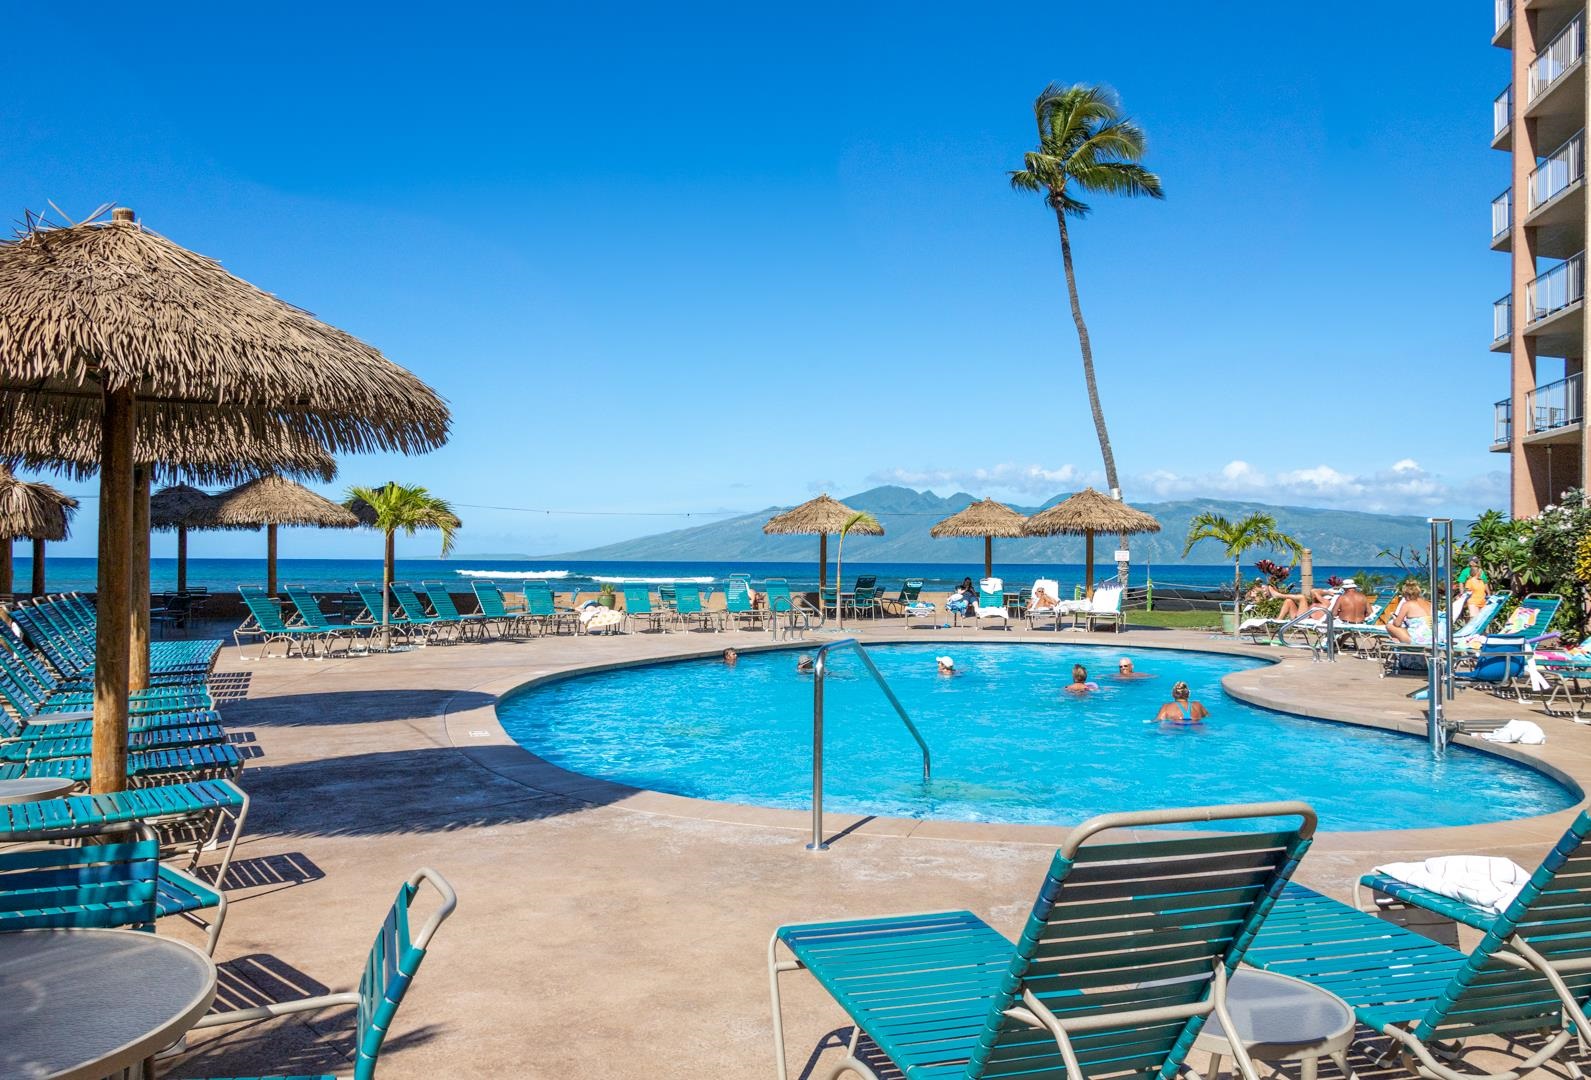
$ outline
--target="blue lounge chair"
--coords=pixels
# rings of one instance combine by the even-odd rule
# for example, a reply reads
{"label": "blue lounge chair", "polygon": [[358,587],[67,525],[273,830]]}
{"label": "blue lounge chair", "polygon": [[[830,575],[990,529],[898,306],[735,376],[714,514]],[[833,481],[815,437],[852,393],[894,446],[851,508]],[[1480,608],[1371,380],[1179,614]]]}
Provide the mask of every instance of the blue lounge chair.
{"label": "blue lounge chair", "polygon": [[527,580],[522,589],[525,602],[524,618],[540,627],[544,635],[549,630],[560,631],[566,626],[572,630],[578,630],[579,624],[578,618],[574,610],[557,607],[555,596],[545,581]]}
{"label": "blue lounge chair", "polygon": [[[455,909],[458,900],[450,884],[437,872],[422,868],[402,885],[375,938],[356,991],[330,994],[210,1014],[197,1021],[196,1028],[255,1022],[280,1016],[337,1007],[356,1006],[353,1077],[357,1080],[371,1080],[383,1044],[394,1017],[427,952],[436,931]],[[441,906],[431,915],[416,934],[410,935],[410,910],[421,883],[429,883],[442,897]],[[317,1080],[337,1080],[332,1075]]]}
{"label": "blue lounge chair", "polygon": [[[1248,963],[1309,981],[1347,1000],[1363,1024],[1390,1037],[1393,1046],[1420,1074],[1450,1080],[1515,1077],[1552,1059],[1591,1027],[1583,1009],[1591,989],[1591,939],[1585,932],[1591,892],[1581,872],[1591,854],[1585,847],[1591,816],[1582,811],[1514,900],[1499,916],[1461,910],[1454,901],[1420,895],[1425,892],[1371,874],[1364,881],[1398,899],[1449,915],[1485,933],[1468,954],[1299,886],[1290,885],[1249,950]],[[1455,1069],[1451,1053],[1437,1050],[1438,1043],[1486,1035],[1508,1035],[1549,1030],[1553,1033],[1510,1070],[1493,1073]]]}
{"label": "blue lounge chair", "polygon": [[708,609],[705,605],[698,586],[692,583],[681,583],[674,586],[675,612],[676,620],[683,626],[689,627],[693,625],[704,630],[718,630],[722,628],[717,613]]}
{"label": "blue lounge chair", "polygon": [[652,607],[650,591],[646,585],[633,585],[627,584],[622,587],[624,606],[625,625],[627,631],[631,622],[639,620],[645,623],[648,630],[665,630],[664,613]]}
{"label": "blue lounge chair", "polygon": [[510,610],[505,601],[503,593],[496,583],[487,581],[475,581],[470,584],[483,614],[487,620],[498,625],[500,637],[520,630],[524,625],[524,612]]}
{"label": "blue lounge chair", "polygon": [[278,641],[284,643],[284,657],[290,657],[296,643],[302,658],[308,659],[313,656],[313,647],[318,643],[324,648],[324,655],[329,655],[331,643],[344,633],[338,629],[325,629],[302,624],[291,625],[286,621],[276,600],[245,597],[243,602],[261,633],[261,656],[251,659],[262,659],[269,656],[271,644]]}
{"label": "blue lounge chair", "polygon": [[[242,760],[232,745],[221,743],[130,752],[127,756],[127,775],[129,780],[147,784],[153,782],[165,784],[196,780],[217,779],[234,780],[242,768]],[[86,754],[80,756],[39,758],[21,762],[0,762],[0,780],[26,777],[52,777],[70,780],[77,785],[87,785],[91,774],[91,756]]]}
{"label": "blue lounge chair", "polygon": [[[849,1071],[868,1080],[877,1076],[856,1054],[864,1034],[909,1080],[1116,1075],[1171,1080],[1210,1013],[1234,1030],[1225,1008],[1225,984],[1309,844],[1315,828],[1314,811],[1295,802],[1101,815],[1075,828],[1056,855],[1015,945],[967,910],[783,926],[773,935],[768,953],[778,1077],[787,1080],[778,979],[785,972],[806,968],[856,1024],[849,1054],[829,1076]],[[1107,830],[1283,817],[1297,819],[1297,826],[1250,833],[1099,840]],[[1234,1056],[1248,1080],[1255,1074],[1245,1051],[1235,1045]]]}
{"label": "blue lounge chair", "polygon": [[727,619],[738,627],[758,628],[765,624],[769,613],[766,608],[759,608],[754,605],[752,593],[748,580],[737,576],[732,576],[726,584],[725,599],[725,614]]}
{"label": "blue lounge chair", "polygon": [[407,626],[424,635],[427,641],[444,641],[446,632],[453,631],[455,638],[461,631],[460,621],[427,612],[423,603],[410,584],[396,581],[391,584],[390,589]]}
{"label": "blue lounge chair", "polygon": [[445,583],[438,581],[424,581],[420,585],[437,615],[458,625],[460,636],[472,636],[485,640],[490,620],[483,612],[464,614],[458,610]]}

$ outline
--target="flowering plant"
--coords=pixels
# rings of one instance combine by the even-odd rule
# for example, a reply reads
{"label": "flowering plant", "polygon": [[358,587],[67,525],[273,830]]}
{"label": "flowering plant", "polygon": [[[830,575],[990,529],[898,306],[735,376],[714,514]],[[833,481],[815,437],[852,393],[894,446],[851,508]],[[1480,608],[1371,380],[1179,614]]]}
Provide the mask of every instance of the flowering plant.
{"label": "flowering plant", "polygon": [[1268,583],[1273,587],[1281,586],[1291,575],[1294,569],[1290,566],[1283,566],[1269,559],[1261,559],[1254,564],[1255,568],[1268,579]]}

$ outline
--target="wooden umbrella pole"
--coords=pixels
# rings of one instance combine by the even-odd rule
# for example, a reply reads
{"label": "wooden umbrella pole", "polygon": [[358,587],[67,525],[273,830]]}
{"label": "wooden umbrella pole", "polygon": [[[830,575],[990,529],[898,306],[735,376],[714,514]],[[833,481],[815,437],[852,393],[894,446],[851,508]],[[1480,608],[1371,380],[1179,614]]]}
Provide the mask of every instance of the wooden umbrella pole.
{"label": "wooden umbrella pole", "polygon": [[820,538],[820,585],[819,602],[821,608],[822,600],[822,589],[827,585],[827,533],[821,533]]}
{"label": "wooden umbrella pole", "polygon": [[187,591],[187,527],[179,525],[177,529],[177,554],[176,587],[179,594]]}
{"label": "wooden umbrella pole", "polygon": [[1086,533],[1085,548],[1086,577],[1085,598],[1092,598],[1094,586],[1094,531],[1089,529]]}
{"label": "wooden umbrella pole", "polygon": [[277,528],[275,524],[267,525],[267,593],[273,597],[277,591]]}
{"label": "wooden umbrella pole", "polygon": [[151,470],[149,466],[135,466],[133,470],[129,581],[130,610],[129,619],[129,670],[128,687],[131,692],[147,690],[150,684],[150,612],[152,600],[150,582],[150,514]]}
{"label": "wooden umbrella pole", "polygon": [[96,657],[94,671],[94,716],[90,791],[97,794],[118,792],[126,788],[130,604],[129,579],[133,491],[133,442],[137,405],[131,389],[103,392],[103,402],[96,610]]}
{"label": "wooden umbrella pole", "polygon": [[985,577],[992,577],[992,536],[984,536],[985,544]]}
{"label": "wooden umbrella pole", "polygon": [[14,578],[13,567],[13,549],[14,541],[10,538],[0,539],[0,593],[9,594],[13,591]]}
{"label": "wooden umbrella pole", "polygon": [[33,596],[38,597],[44,595],[46,587],[45,558],[46,541],[40,538],[34,538],[32,542],[31,591]]}

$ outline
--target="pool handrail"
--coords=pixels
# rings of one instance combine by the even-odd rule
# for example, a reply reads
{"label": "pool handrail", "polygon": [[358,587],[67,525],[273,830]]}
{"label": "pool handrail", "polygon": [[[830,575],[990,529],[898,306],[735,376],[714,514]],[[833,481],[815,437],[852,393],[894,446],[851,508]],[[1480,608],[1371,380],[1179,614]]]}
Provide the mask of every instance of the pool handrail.
{"label": "pool handrail", "polygon": [[931,775],[931,756],[929,747],[902,704],[872,660],[864,646],[856,638],[845,638],[822,645],[817,649],[814,660],[812,841],[806,848],[812,851],[828,851],[823,832],[823,772],[824,690],[828,654],[833,650],[849,648],[855,651],[922,751],[923,761],[923,781],[927,782]]}

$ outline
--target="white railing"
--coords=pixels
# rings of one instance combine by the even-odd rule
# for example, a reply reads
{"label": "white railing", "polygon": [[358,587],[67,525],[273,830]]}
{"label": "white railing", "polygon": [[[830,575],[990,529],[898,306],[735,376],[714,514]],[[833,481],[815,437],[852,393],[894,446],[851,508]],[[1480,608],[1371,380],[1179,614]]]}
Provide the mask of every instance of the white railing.
{"label": "white railing", "polygon": [[1511,414],[1512,404],[1511,399],[1505,399],[1494,404],[1494,430],[1493,445],[1502,445],[1511,442],[1511,435],[1512,419]]}
{"label": "white railing", "polygon": [[1529,179],[1529,206],[1532,211],[1547,202],[1584,177],[1584,166],[1583,131],[1570,137],[1564,144],[1541,161],[1531,173]]}
{"label": "white railing", "polygon": [[1556,429],[1580,423],[1582,418],[1581,374],[1575,373],[1562,380],[1537,387],[1526,394],[1526,415],[1529,426],[1527,434]]}
{"label": "white railing", "polygon": [[1503,90],[1494,100],[1493,133],[1494,140],[1508,128],[1512,120],[1512,89],[1511,85]]}
{"label": "white railing", "polygon": [[1492,220],[1492,228],[1491,235],[1494,240],[1508,232],[1512,225],[1512,199],[1511,190],[1506,190],[1494,199],[1491,204]]}
{"label": "white railing", "polygon": [[1584,45],[1584,26],[1583,15],[1576,15],[1538,54],[1530,66],[1528,84],[1528,100],[1532,102],[1582,58]]}
{"label": "white railing", "polygon": [[1494,35],[1502,30],[1511,20],[1511,12],[1512,0],[1494,0]]}
{"label": "white railing", "polygon": [[1494,302],[1494,333],[1493,340],[1498,341],[1506,339],[1511,336],[1511,294]]}
{"label": "white railing", "polygon": [[1534,323],[1583,299],[1583,253],[1573,256],[1532,280],[1527,286],[1526,297],[1527,322]]}

